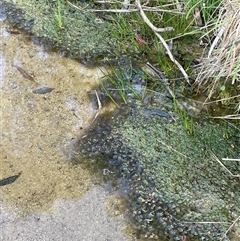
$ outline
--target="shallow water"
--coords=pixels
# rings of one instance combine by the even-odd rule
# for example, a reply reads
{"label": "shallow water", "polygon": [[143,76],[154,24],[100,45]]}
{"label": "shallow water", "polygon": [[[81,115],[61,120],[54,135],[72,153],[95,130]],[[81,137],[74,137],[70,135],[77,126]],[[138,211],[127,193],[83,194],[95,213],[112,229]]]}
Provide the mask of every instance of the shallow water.
{"label": "shallow water", "polygon": [[[89,188],[90,182],[89,174],[78,167],[71,167],[65,160],[71,156],[71,143],[91,122],[96,112],[93,108],[86,93],[98,82],[101,72],[95,69],[87,69],[75,61],[61,57],[56,53],[48,53],[43,46],[35,45],[22,34],[12,35],[7,32],[8,27],[2,26],[1,31],[1,43],[3,47],[1,51],[1,100],[2,120],[1,124],[2,150],[2,177],[8,177],[22,171],[21,177],[12,185],[4,187],[6,195],[2,195],[4,200],[23,206],[32,211],[49,207],[57,197],[78,197]],[[51,93],[43,94],[33,94],[34,90],[44,86],[54,88]],[[15,66],[19,66],[33,76],[35,82],[25,78]],[[34,200],[34,205],[29,204],[29,200]]]}
{"label": "shallow water", "polygon": [[[1,154],[0,158],[1,168],[0,180],[22,173],[9,184],[0,186],[0,196],[2,225],[7,221],[12,220],[4,233],[4,240],[15,240],[11,234],[11,227],[16,225],[26,233],[23,240],[30,240],[31,233],[28,234],[28,225],[35,216],[45,217],[46,221],[43,226],[47,224],[49,219],[54,219],[54,215],[46,214],[55,206],[59,207],[58,203],[64,202],[67,206],[74,199],[76,203],[83,203],[82,207],[89,208],[87,214],[81,214],[79,204],[71,207],[71,218],[64,217],[66,222],[73,222],[70,220],[81,220],[82,216],[89,215],[87,225],[92,225],[91,219],[97,212],[80,200],[82,196],[96,209],[99,197],[104,197],[108,196],[105,191],[100,188],[96,188],[96,182],[93,175],[81,165],[74,165],[68,162],[74,155],[74,140],[81,136],[87,128],[91,125],[98,110],[88,97],[88,92],[98,85],[99,79],[102,75],[100,69],[88,69],[76,61],[62,57],[57,53],[49,52],[44,46],[35,44],[21,32],[17,34],[11,34],[7,31],[12,28],[0,21],[0,70],[1,116]],[[99,234],[100,240],[105,240],[108,236],[107,223],[111,222],[111,227],[117,240],[125,240],[120,231],[119,222],[115,222],[106,215],[98,220],[103,222],[99,227],[92,226],[96,231],[90,240],[97,240],[93,237]],[[32,91],[43,87],[54,88],[51,92],[43,94],[37,94]],[[20,67],[33,78],[26,78],[15,66]],[[83,240],[84,233],[80,230],[75,238]],[[24,225],[18,220],[17,215],[27,220]],[[98,190],[93,194],[86,194],[88,190]],[[46,236],[44,240],[56,240]],[[111,105],[108,110],[112,110]]]}
{"label": "shallow water", "polygon": [[122,233],[122,230],[124,226],[124,218],[120,215],[110,216],[106,211],[106,207],[110,193],[105,187],[95,187],[89,191],[82,198],[75,200],[66,200],[62,199],[55,202],[51,209],[45,212],[36,212],[28,216],[23,220],[19,219],[18,215],[11,210],[11,212],[7,209],[0,209],[0,214],[3,221],[1,227],[0,240],[7,240],[11,241],[20,240],[26,241],[31,240],[50,240],[48,241],[71,240],[95,241],[116,240],[123,241],[127,240]]}

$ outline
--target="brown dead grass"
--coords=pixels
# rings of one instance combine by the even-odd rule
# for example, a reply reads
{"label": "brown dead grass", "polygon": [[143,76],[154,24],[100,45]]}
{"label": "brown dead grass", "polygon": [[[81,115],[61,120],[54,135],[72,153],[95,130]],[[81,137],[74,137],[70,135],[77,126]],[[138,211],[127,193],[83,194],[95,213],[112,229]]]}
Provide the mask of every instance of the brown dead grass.
{"label": "brown dead grass", "polygon": [[[200,91],[207,90],[208,92],[209,100],[215,93],[215,98],[219,94],[221,86],[224,86],[228,89],[240,89],[240,4],[239,0],[223,0],[219,8],[219,16],[216,24],[215,35],[215,39],[211,45],[207,57],[202,58],[202,64],[200,68],[200,72],[196,80],[196,83]],[[240,110],[240,99],[236,97],[236,110]],[[232,93],[231,97],[235,97],[236,93]]]}

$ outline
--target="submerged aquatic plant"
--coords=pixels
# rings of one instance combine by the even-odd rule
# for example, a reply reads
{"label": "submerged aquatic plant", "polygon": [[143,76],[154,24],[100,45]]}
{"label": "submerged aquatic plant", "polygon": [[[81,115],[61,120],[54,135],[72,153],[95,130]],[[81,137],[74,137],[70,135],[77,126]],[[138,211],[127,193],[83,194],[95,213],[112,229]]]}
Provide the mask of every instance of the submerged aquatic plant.
{"label": "submerged aquatic plant", "polygon": [[[203,122],[196,126],[196,134],[191,136],[187,134],[179,119],[171,122],[171,116],[164,118],[157,116],[149,118],[139,115],[137,119],[130,116],[125,118],[119,117],[113,121],[110,132],[101,131],[101,135],[92,134],[92,138],[84,138],[81,144],[81,149],[88,150],[90,158],[96,151],[102,154],[106,153],[109,158],[109,164],[114,166],[116,162],[122,176],[127,183],[129,188],[130,213],[144,236],[149,237],[153,234],[159,236],[160,240],[168,240],[167,237],[173,240],[184,240],[187,236],[187,240],[224,240],[229,240],[230,228],[239,235],[239,225],[230,225],[237,222],[239,214],[239,186],[238,177],[239,170],[237,162],[221,160],[221,165],[217,158],[229,156],[235,160],[239,151],[239,135],[231,125],[219,125],[215,123]],[[227,131],[229,138],[223,138]],[[98,145],[93,145],[97,137]],[[116,160],[114,164],[111,159]]]}

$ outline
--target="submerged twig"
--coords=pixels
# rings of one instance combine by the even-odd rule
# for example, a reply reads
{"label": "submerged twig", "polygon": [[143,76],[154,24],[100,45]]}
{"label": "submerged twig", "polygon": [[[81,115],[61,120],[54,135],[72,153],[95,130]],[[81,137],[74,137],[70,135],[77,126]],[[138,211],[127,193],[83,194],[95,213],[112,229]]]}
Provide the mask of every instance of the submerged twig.
{"label": "submerged twig", "polygon": [[157,141],[159,142],[163,145],[167,147],[177,153],[184,157],[189,159],[190,158],[186,155],[176,150],[170,146],[163,142],[159,140]]}
{"label": "submerged twig", "polygon": [[15,65],[15,66],[20,73],[21,73],[24,78],[29,80],[33,82],[36,82],[32,76],[25,70],[19,66],[17,65]]}
{"label": "submerged twig", "polygon": [[166,77],[161,71],[157,69],[152,65],[148,62],[146,64],[152,71],[160,80],[163,84],[173,99],[175,99],[175,96],[168,83],[168,79]]}
{"label": "submerged twig", "polygon": [[229,227],[225,233],[221,240],[223,240],[226,236],[228,233],[240,219],[240,216],[238,216],[237,219],[235,219],[231,225]]}
{"label": "submerged twig", "polygon": [[137,6],[144,21],[154,32],[160,32],[173,31],[174,29],[173,27],[159,28],[155,27],[147,17],[144,12],[140,2],[139,0],[135,0],[136,4],[136,6]]}
{"label": "submerged twig", "polygon": [[[73,7],[82,11],[95,12],[105,12],[120,13],[124,13],[139,12],[139,9],[135,8],[133,8],[135,6],[132,4],[124,4],[124,5],[132,8],[112,9],[85,9],[81,7],[79,7],[75,5],[69,1],[66,2]],[[151,7],[145,6],[143,7],[142,7],[144,11],[155,12],[164,12],[168,13],[177,14],[183,15],[183,12],[179,11],[170,10],[168,9],[164,9],[157,7]],[[112,3],[109,1],[96,1],[96,3],[103,3],[101,4]],[[114,3],[116,2],[111,2]]]}

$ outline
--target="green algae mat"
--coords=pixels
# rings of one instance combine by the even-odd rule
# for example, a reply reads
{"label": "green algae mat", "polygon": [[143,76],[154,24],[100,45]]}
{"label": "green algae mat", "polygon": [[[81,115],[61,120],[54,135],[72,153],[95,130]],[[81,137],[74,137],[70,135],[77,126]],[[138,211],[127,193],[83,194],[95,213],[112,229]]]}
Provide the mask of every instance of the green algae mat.
{"label": "green algae mat", "polygon": [[240,154],[240,132],[238,127],[231,125],[226,122],[216,123],[205,121],[195,123],[196,135],[188,135],[181,121],[175,116],[143,116],[134,110],[135,114],[127,117],[119,117],[111,124],[111,128],[102,126],[100,121],[96,127],[95,131],[88,133],[88,137],[80,140],[79,150],[85,155],[89,155],[91,160],[98,160],[102,159],[111,166],[118,170],[122,179],[126,181],[129,189],[129,196],[132,218],[143,235],[150,237],[159,237],[159,240],[237,240],[240,233],[239,221],[227,231],[233,222],[238,218],[240,211],[240,188],[239,175],[240,169],[239,162],[228,160],[222,158],[238,159]]}
{"label": "green algae mat", "polygon": [[[96,120],[96,128],[79,141],[79,151],[93,163],[97,164],[101,162],[112,172],[118,171],[129,191],[128,196],[131,206],[131,216],[137,227],[143,235],[162,240],[174,240],[178,241],[201,240],[217,241],[224,240],[239,240],[240,226],[239,221],[235,223],[240,214],[240,184],[239,177],[240,169],[239,162],[228,159],[239,159],[240,153],[240,132],[238,127],[227,122],[216,123],[209,121],[196,121],[194,135],[189,135],[183,126],[182,121],[175,115],[157,116],[153,115],[145,116],[136,110],[134,113],[117,118],[108,126],[102,126],[100,120]],[[59,5],[59,1],[31,0],[5,0],[0,2],[0,17],[4,19],[4,13],[12,24],[24,29],[31,35],[39,38],[43,42],[62,50],[63,54],[77,59],[86,64],[103,63],[105,59],[117,56],[122,47],[110,32],[114,18],[104,22],[103,17],[86,10],[84,5],[77,1],[80,9],[74,8],[71,4]],[[88,8],[92,8],[92,3],[88,1]],[[109,18],[106,14],[104,18]]]}
{"label": "green algae mat", "polygon": [[[116,21],[112,16],[110,17],[106,14],[102,15],[97,13],[91,12],[90,9],[96,8],[94,2],[68,1],[62,1],[28,0],[22,1],[8,0],[0,1],[0,15],[5,19],[4,14],[5,14],[10,23],[18,27],[27,31],[31,36],[38,37],[40,42],[47,44],[55,49],[60,50],[63,55],[75,58],[83,63],[88,65],[103,64],[111,58],[115,58],[118,54],[123,52],[123,48],[120,45],[120,41],[112,33],[113,30],[117,28]],[[134,48],[132,44],[130,49],[134,52]],[[125,52],[129,53],[129,49],[125,48]]]}

